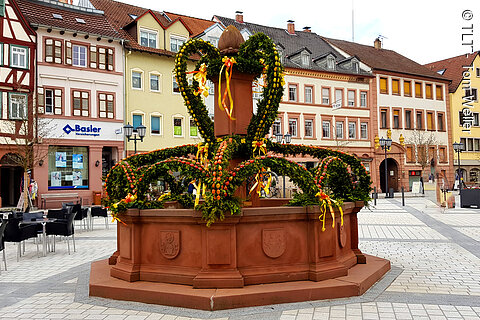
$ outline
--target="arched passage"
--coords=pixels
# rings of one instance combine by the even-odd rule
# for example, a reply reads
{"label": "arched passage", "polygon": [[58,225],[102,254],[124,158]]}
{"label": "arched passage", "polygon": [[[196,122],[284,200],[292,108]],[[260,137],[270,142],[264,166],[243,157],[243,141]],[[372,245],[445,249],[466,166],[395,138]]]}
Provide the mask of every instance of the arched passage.
{"label": "arched passage", "polygon": [[[387,164],[388,187],[388,189],[392,188],[396,193],[398,190],[398,179],[399,181],[398,172],[398,166],[397,161],[391,158],[386,158]],[[380,179],[380,186],[383,193],[387,192],[385,184],[386,183],[385,176],[385,160],[383,160],[380,165],[379,167]]]}
{"label": "arched passage", "polygon": [[20,187],[23,175],[23,168],[19,164],[20,155],[12,153],[6,153],[0,160],[0,196],[2,200],[0,205],[3,207],[16,207],[21,192]]}

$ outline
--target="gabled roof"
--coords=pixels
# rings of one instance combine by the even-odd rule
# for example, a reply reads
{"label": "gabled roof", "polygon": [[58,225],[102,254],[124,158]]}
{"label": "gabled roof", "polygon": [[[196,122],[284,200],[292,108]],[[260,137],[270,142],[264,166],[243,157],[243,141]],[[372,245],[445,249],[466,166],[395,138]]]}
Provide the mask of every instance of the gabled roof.
{"label": "gabled roof", "polygon": [[[167,28],[177,21],[170,21],[160,12],[139,7],[124,3],[111,0],[90,0],[93,6],[98,9],[103,10],[106,18],[114,27],[127,41],[125,44],[125,48],[133,50],[146,52],[173,57],[176,53],[166,50],[141,46],[133,36],[125,30],[129,25],[149,12],[154,16],[161,26]],[[131,15],[135,15],[134,19]]]}
{"label": "gabled roof", "polygon": [[[81,8],[71,5],[58,6],[52,1],[46,1],[16,0],[17,3],[22,13],[31,25],[36,26],[41,26],[67,30],[93,35],[117,39],[121,38],[120,34],[110,24],[102,14],[93,11],[83,10]],[[53,17],[53,14],[61,15],[61,19]],[[84,23],[79,23],[76,19],[83,19]]]}
{"label": "gabled roof", "polygon": [[164,12],[165,16],[173,21],[179,19],[181,19],[186,27],[191,31],[191,37],[195,37],[202,33],[207,29],[215,24],[215,22],[214,21],[197,18],[178,14],[168,12]]}
{"label": "gabled roof", "polygon": [[305,51],[306,51],[310,54],[312,54],[312,52],[306,47],[304,47],[300,49],[295,52],[292,53],[288,55],[289,58],[293,57]]}
{"label": "gabled roof", "polygon": [[409,59],[402,55],[394,51],[385,49],[376,49],[372,46],[364,45],[347,41],[321,37],[326,41],[336,47],[350,55],[355,56],[362,62],[377,71],[387,71],[417,76],[430,78],[438,80],[448,81],[448,79],[414,61]]}
{"label": "gabled roof", "polygon": [[460,84],[463,78],[463,72],[467,70],[462,66],[472,66],[474,60],[479,53],[479,51],[476,52],[464,54],[454,57],[430,63],[424,66],[433,71],[438,73],[440,71],[444,70],[443,75],[448,78],[452,80],[449,86],[449,92],[454,93]]}
{"label": "gabled roof", "polygon": [[[283,48],[283,57],[289,57],[299,52],[299,48],[308,48],[313,57],[318,57],[326,54],[330,52],[336,52],[335,58],[338,62],[344,58],[335,49],[318,35],[312,32],[299,31],[295,31],[295,35],[288,34],[286,29],[270,27],[246,22],[242,23],[239,23],[234,19],[218,16],[214,16],[214,19],[220,22],[226,27],[230,25],[234,26],[239,30],[247,29],[254,34],[262,32],[271,38],[276,45],[281,44]],[[358,73],[356,73],[352,70],[336,66],[335,70],[331,70],[313,63],[309,67],[301,66],[287,58],[283,62],[286,67],[315,70],[320,71],[333,72],[345,74],[350,74],[367,76],[371,74],[362,70]]]}

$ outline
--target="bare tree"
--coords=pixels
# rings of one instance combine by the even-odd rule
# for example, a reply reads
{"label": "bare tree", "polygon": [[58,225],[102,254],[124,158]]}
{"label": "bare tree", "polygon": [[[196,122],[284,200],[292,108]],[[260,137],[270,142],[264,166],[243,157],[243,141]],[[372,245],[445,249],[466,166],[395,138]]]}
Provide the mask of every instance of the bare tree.
{"label": "bare tree", "polygon": [[422,171],[431,164],[431,159],[436,157],[435,151],[432,152],[431,148],[436,146],[438,144],[433,132],[429,133],[425,131],[414,130],[410,136],[410,137],[406,139],[407,144],[412,145],[416,151],[416,162],[422,167]]}
{"label": "bare tree", "polygon": [[2,135],[0,135],[0,144],[4,145],[9,154],[9,162],[14,165],[21,167],[24,173],[23,196],[24,201],[23,210],[27,209],[29,206],[28,198],[29,174],[34,167],[38,166],[40,161],[44,161],[48,155],[48,150],[39,147],[43,140],[51,129],[50,122],[48,119],[40,118],[38,113],[34,107],[35,104],[33,99],[34,93],[29,93],[24,101],[19,99],[14,120],[4,121],[2,127]]}

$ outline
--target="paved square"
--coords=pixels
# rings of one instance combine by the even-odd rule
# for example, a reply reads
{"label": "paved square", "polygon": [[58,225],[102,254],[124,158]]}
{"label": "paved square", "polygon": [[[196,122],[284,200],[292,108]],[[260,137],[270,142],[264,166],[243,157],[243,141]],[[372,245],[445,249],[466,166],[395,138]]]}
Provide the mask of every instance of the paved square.
{"label": "paved square", "polygon": [[289,319],[293,320],[314,319],[480,319],[480,209],[442,209],[426,198],[407,198],[405,208],[398,199],[379,199],[377,206],[363,209],[358,215],[359,225],[360,247],[363,252],[391,260],[392,270],[363,296],[325,301],[315,301],[211,312],[88,297],[88,285],[90,262],[108,257],[116,248],[116,227],[111,222],[109,229],[105,229],[104,219],[96,218],[93,231],[76,230],[76,252],[68,255],[66,241],[57,243],[56,252],[49,252],[47,256],[38,258],[34,241],[27,241],[25,255],[16,261],[16,244],[7,243],[7,272],[2,265],[0,277],[0,319],[160,319],[164,320],[199,319]]}

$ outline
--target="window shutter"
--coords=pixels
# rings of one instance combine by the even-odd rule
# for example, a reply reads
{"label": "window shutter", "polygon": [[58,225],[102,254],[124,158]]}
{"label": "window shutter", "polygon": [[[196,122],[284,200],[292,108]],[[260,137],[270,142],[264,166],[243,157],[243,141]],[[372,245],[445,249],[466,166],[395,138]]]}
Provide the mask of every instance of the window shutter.
{"label": "window shutter", "polygon": [[44,91],[43,87],[38,87],[37,90],[37,110],[39,114],[43,114],[44,112],[45,101],[44,96]]}
{"label": "window shutter", "polygon": [[66,41],[66,48],[65,52],[66,58],[66,64],[72,65],[72,45],[70,41]]}
{"label": "window shutter", "polygon": [[104,48],[99,48],[98,53],[98,68],[104,70],[106,69],[106,49]]}
{"label": "window shutter", "polygon": [[62,90],[60,89],[55,89],[54,92],[54,111],[55,115],[61,115],[62,113]]}
{"label": "window shutter", "polygon": [[58,40],[55,40],[54,45],[54,55],[55,63],[62,63],[62,41]]}
{"label": "window shutter", "polygon": [[54,51],[53,40],[51,39],[46,39],[45,42],[45,61],[48,62],[53,62],[53,56],[54,54],[53,49]]}
{"label": "window shutter", "polygon": [[114,69],[113,60],[114,56],[113,55],[113,51],[112,49],[108,49],[108,57],[107,62],[108,66],[108,70],[113,71]]}
{"label": "window shutter", "polygon": [[[93,68],[97,68],[97,47],[95,46],[91,46],[90,49],[90,67]],[[101,51],[101,48],[100,49]]]}

